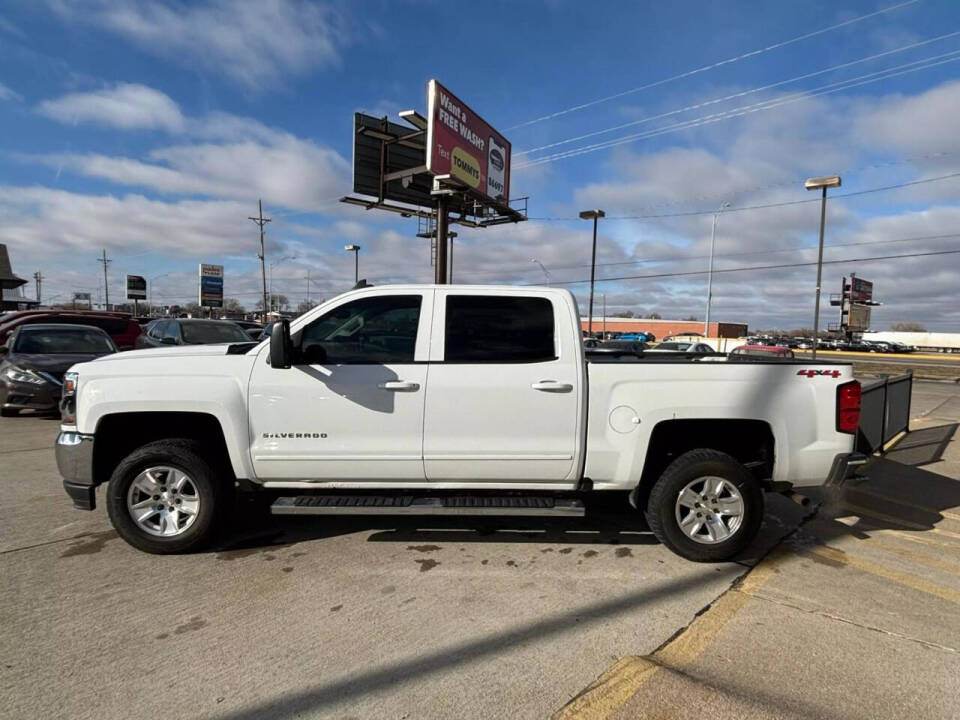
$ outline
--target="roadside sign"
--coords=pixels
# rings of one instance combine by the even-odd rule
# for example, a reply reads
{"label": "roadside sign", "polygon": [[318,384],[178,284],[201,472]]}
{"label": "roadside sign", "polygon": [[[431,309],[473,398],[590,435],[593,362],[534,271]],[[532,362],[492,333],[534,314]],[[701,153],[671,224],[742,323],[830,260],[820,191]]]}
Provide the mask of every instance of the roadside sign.
{"label": "roadside sign", "polygon": [[74,293],[73,297],[74,301],[91,302],[91,293]]}
{"label": "roadside sign", "polygon": [[452,177],[489,199],[506,204],[509,198],[511,144],[464,103],[435,80],[430,80],[428,86],[428,99],[426,169],[434,175]]}
{"label": "roadside sign", "polygon": [[126,275],[126,295],[127,299],[138,300],[145,300],[147,297],[147,285],[146,280],[143,276],[129,275]]}
{"label": "roadside sign", "polygon": [[216,307],[218,308],[223,306],[223,265],[200,264],[199,269],[199,305],[203,307]]}
{"label": "roadside sign", "polygon": [[850,299],[853,302],[867,302],[872,300],[873,283],[855,276],[851,276]]}
{"label": "roadside sign", "polygon": [[849,309],[849,313],[847,321],[847,327],[849,331],[864,331],[870,329],[871,307],[866,305],[860,305],[852,304]]}

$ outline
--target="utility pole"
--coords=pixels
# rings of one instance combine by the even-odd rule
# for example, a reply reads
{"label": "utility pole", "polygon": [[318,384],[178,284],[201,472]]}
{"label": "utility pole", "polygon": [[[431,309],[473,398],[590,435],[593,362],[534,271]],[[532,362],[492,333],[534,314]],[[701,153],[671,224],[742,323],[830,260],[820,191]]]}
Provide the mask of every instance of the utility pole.
{"label": "utility pole", "polygon": [[308,268],[307,275],[307,300],[308,306],[310,303],[310,283],[311,285],[310,272],[311,272]]}
{"label": "utility pole", "polygon": [[262,321],[266,323],[267,307],[267,293],[266,272],[265,259],[264,228],[265,224],[270,222],[271,218],[264,218],[262,211],[262,199],[257,201],[259,210],[258,217],[247,217],[259,226],[260,236],[260,250],[258,257],[261,262],[263,297],[263,306]]}
{"label": "utility pole", "polygon": [[105,310],[109,311],[110,307],[109,298],[108,273],[107,272],[109,263],[113,261],[107,258],[105,248],[102,252],[102,257],[97,260],[103,264],[104,276],[104,287],[105,303],[104,301]]}
{"label": "utility pole", "polygon": [[42,281],[43,279],[42,272],[38,270],[38,271],[33,274],[36,284],[36,296],[38,305],[42,302]]}

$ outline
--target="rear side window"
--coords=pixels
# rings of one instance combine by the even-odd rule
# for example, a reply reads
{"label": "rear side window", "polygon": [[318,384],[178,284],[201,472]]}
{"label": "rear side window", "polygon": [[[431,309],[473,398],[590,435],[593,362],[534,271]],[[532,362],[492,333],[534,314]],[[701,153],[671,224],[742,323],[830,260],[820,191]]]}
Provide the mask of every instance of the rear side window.
{"label": "rear side window", "polygon": [[554,317],[552,304],[548,299],[534,297],[484,296],[450,295],[446,301],[445,340],[445,361],[463,363],[530,363],[556,360]]}

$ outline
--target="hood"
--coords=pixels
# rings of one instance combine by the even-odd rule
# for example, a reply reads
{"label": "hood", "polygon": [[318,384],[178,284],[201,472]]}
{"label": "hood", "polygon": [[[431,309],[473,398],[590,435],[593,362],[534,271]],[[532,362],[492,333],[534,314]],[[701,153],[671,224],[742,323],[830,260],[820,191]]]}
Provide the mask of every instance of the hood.
{"label": "hood", "polygon": [[54,376],[59,380],[66,371],[73,365],[99,359],[96,355],[75,353],[67,354],[44,354],[22,353],[12,353],[7,358],[8,362],[21,368],[48,373]]}
{"label": "hood", "polygon": [[[235,346],[247,344],[245,343],[224,343],[222,344],[165,346],[153,348],[126,351],[98,358],[96,362],[106,362],[120,360],[148,358],[164,358],[210,356],[221,356],[229,354],[229,349]],[[253,347],[252,340],[249,347]]]}

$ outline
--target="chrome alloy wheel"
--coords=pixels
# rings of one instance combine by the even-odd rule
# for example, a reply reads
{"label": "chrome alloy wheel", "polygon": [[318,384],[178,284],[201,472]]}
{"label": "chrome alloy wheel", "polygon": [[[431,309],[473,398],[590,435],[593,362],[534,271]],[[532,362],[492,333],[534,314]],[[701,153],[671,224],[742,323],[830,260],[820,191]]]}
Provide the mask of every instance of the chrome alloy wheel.
{"label": "chrome alloy wheel", "polygon": [[168,466],[154,466],[141,471],[132,482],[127,495],[127,508],[130,516],[139,528],[153,536],[170,537],[179,535],[186,531],[196,520],[200,507],[200,498],[197,488],[189,476],[181,470]]}
{"label": "chrome alloy wheel", "polygon": [[675,505],[675,514],[678,525],[685,535],[696,542],[704,544],[716,544],[729,539],[740,529],[744,515],[744,501],[740,492],[734,484],[723,478],[714,476],[704,476],[696,479],[687,484],[678,494]]}

